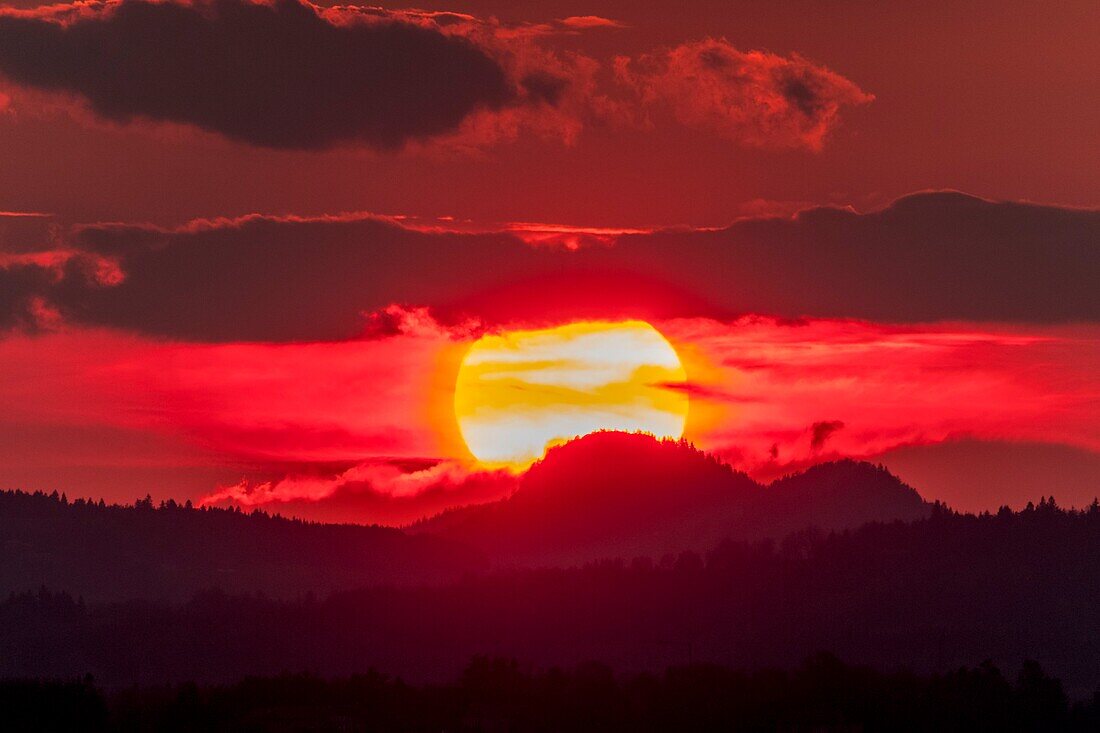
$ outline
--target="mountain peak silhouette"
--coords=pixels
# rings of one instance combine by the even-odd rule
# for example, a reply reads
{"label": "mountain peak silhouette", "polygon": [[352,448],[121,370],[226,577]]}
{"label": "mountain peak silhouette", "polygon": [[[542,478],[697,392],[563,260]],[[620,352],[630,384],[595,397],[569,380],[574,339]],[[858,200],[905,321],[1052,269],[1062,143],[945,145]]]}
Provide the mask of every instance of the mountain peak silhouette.
{"label": "mountain peak silhouette", "polygon": [[676,498],[678,492],[669,488],[682,484],[683,489],[697,495],[738,484],[747,491],[758,487],[750,478],[684,440],[658,439],[649,434],[611,431],[598,431],[550,448],[542,459],[533,465],[521,479],[519,488],[511,498],[512,504],[557,503],[573,500],[583,501],[588,508],[611,503],[623,510],[622,502],[637,503],[642,501],[663,502]]}
{"label": "mountain peak silhouette", "polygon": [[825,530],[847,529],[871,521],[912,520],[928,514],[929,508],[916,491],[881,467],[851,459],[822,464],[764,486],[683,440],[659,440],[647,434],[604,431],[578,438],[550,449],[522,478],[511,497],[487,504],[457,509],[423,523],[416,528],[477,545],[501,562],[576,562],[611,556],[659,555],[688,549],[705,550],[725,539],[778,538],[813,525]]}

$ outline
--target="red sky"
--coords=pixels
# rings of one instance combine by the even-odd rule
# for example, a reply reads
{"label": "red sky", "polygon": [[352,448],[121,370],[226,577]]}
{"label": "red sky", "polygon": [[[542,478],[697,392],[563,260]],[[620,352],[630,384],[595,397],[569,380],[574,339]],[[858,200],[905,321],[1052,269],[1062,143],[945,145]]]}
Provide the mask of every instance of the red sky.
{"label": "red sky", "polygon": [[[108,331],[80,329],[33,336],[11,336],[0,343],[6,480],[126,500],[139,488],[157,495],[198,499],[215,494],[252,504],[292,505],[294,511],[326,515],[311,502],[350,492],[379,520],[408,521],[425,511],[476,498],[505,485],[486,481],[454,434],[450,407],[455,365],[447,357],[472,339],[467,332],[446,329],[412,315],[399,333],[375,339],[302,344],[162,342]],[[687,363],[692,408],[685,437],[764,480],[840,455],[890,461],[895,452],[905,470],[919,477],[935,459],[935,446],[964,441],[1020,443],[1018,460],[1027,463],[1030,444],[1071,446],[1064,471],[1074,472],[1074,458],[1092,471],[1100,447],[1096,371],[1100,364],[1100,328],[1093,326],[1043,327],[885,326],[856,321],[813,320],[794,324],[753,317],[726,322],[697,318],[655,322]],[[1033,491],[1049,491],[1029,475],[1026,486],[973,481],[964,493],[938,479],[932,496],[971,509],[1029,500]],[[1090,501],[1096,488],[1078,480],[1057,487],[1065,503]],[[954,448],[940,461],[956,467],[970,464],[970,451]],[[174,474],[183,467],[187,482]]]}
{"label": "red sky", "polygon": [[1093,80],[1100,10],[1094,2],[770,3],[697,2],[686,9],[636,1],[423,2],[418,10],[324,9],[287,0],[265,5],[231,0],[194,4],[123,2],[74,6],[0,4],[0,486],[60,489],[123,501],[145,494],[197,499],[236,486],[227,496],[299,496],[285,509],[323,518],[394,521],[503,490],[499,478],[473,473],[442,420],[454,353],[484,330],[546,326],[581,318],[643,318],[654,324],[688,359],[692,403],[707,424],[689,422],[688,438],[762,477],[842,454],[882,460],[931,497],[974,510],[1055,493],[1064,504],[1092,500],[1100,451],[1100,298],[1100,89]]}

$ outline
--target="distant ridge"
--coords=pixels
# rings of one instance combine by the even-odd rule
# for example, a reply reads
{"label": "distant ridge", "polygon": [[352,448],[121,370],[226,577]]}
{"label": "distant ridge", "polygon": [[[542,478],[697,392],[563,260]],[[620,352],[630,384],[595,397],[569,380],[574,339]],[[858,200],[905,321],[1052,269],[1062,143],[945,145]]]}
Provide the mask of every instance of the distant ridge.
{"label": "distant ridge", "polygon": [[183,600],[201,590],[212,588],[290,597],[312,592],[320,595],[369,584],[430,583],[448,581],[484,565],[482,554],[450,541],[433,537],[411,537],[398,529],[376,526],[322,524],[230,509],[194,508],[171,501],[155,506],[149,498],[128,506],[98,504],[79,499],[72,502],[53,494],[1,491],[0,496],[0,593],[43,587],[61,588],[90,600]]}
{"label": "distant ridge", "polygon": [[687,549],[706,550],[724,539],[779,538],[812,525],[824,530],[848,529],[873,521],[914,520],[928,515],[930,508],[915,490],[880,466],[849,460],[826,463],[764,485],[683,441],[658,440],[649,435],[609,432],[598,432],[553,448],[521,478],[517,489],[510,497],[487,504],[453,510],[415,525],[414,532],[435,534],[480,547],[497,561],[529,563],[576,562],[610,556],[662,555]]}

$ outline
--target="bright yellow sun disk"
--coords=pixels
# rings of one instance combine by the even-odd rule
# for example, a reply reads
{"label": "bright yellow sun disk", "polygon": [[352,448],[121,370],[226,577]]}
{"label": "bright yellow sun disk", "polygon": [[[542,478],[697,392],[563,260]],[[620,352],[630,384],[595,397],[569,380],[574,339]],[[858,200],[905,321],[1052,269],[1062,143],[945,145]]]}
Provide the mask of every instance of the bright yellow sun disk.
{"label": "bright yellow sun disk", "polygon": [[684,391],[667,386],[687,381],[684,368],[673,346],[650,324],[640,321],[618,322],[581,322],[544,330],[516,331],[482,337],[470,349],[459,367],[454,396],[455,413],[463,439],[472,454],[483,464],[520,469],[541,457],[551,445],[600,430],[644,431],[659,437],[679,438],[683,433],[688,412],[688,398]]}

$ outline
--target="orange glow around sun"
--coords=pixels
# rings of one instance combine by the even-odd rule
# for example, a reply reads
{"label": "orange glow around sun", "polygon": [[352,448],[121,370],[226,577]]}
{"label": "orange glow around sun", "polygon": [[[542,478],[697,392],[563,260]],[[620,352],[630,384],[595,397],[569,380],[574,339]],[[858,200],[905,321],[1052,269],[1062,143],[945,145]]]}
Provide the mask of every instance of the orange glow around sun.
{"label": "orange glow around sun", "polygon": [[681,438],[688,414],[688,397],[683,390],[674,388],[686,381],[685,369],[675,349],[653,326],[642,321],[619,322],[579,322],[541,330],[513,331],[485,336],[473,344],[459,366],[454,395],[455,414],[463,440],[477,461],[488,466],[522,469],[542,456],[549,446],[599,430],[645,431],[659,437]]}

